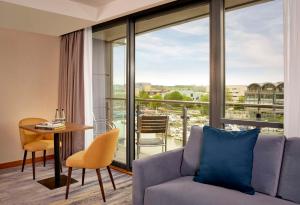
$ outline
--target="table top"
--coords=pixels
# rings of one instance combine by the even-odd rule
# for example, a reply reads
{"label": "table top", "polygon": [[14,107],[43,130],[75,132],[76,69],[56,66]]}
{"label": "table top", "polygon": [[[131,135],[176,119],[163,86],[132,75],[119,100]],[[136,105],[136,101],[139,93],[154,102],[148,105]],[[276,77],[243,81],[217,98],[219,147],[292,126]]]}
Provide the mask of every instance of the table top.
{"label": "table top", "polygon": [[88,129],[93,129],[93,126],[88,126],[80,124],[72,123],[65,123],[65,128],[59,129],[49,130],[45,129],[35,128],[35,125],[28,125],[18,126],[22,129],[24,129],[33,132],[41,134],[58,133],[64,133],[78,131],[82,131]]}

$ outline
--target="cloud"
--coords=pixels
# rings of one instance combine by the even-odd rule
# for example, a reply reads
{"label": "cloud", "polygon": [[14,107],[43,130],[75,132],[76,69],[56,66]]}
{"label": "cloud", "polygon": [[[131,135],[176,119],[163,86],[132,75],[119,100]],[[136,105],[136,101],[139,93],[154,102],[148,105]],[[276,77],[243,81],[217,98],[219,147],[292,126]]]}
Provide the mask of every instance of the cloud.
{"label": "cloud", "polygon": [[[283,79],[283,65],[282,6],[282,0],[277,0],[231,11],[226,13],[226,80],[227,84],[248,84],[252,82],[279,81]],[[209,19],[205,18],[166,28],[157,30],[139,35],[136,39],[136,80],[142,82],[150,82],[154,84],[207,84],[209,79]]]}
{"label": "cloud", "polygon": [[209,31],[209,18],[207,17],[208,18],[203,18],[186,23],[178,25],[171,27],[171,29],[175,31],[180,32],[187,34],[204,37],[204,38],[208,36],[207,35]]}
{"label": "cloud", "polygon": [[226,14],[226,63],[228,83],[235,84],[245,82],[263,82],[270,81],[275,82],[283,80],[283,32],[282,1],[275,1],[246,8],[241,10],[237,10],[227,13]]}

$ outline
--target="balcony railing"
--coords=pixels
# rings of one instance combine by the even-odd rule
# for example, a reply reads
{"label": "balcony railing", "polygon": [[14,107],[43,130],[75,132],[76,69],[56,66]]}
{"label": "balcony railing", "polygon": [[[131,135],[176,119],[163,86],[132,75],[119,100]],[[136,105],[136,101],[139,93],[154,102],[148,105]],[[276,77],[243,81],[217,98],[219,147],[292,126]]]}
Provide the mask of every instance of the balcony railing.
{"label": "balcony railing", "polygon": [[[147,99],[136,98],[136,116],[144,113],[147,114],[164,114],[173,117],[170,121],[171,125],[171,129],[176,130],[172,133],[181,139],[183,146],[186,142],[188,132],[190,128],[188,125],[198,124],[202,125],[209,124],[209,102],[184,101],[180,100],[169,100]],[[226,108],[226,118],[220,119],[223,124],[231,124],[240,126],[268,128],[274,130],[283,128],[282,122],[273,118],[264,119],[264,117],[257,118],[257,116],[250,118],[234,116],[228,117],[228,113],[233,113],[237,112],[242,113],[252,112],[259,113],[259,112],[268,113],[271,115],[278,115],[278,113],[283,113],[284,105],[262,104],[236,103],[230,102],[226,102],[225,106]],[[115,113],[122,110],[125,116],[125,98],[106,98],[107,102],[107,118],[112,115],[112,109]],[[110,104],[110,103],[118,101],[123,102],[121,108],[115,105],[113,109]],[[182,133],[180,138],[177,133]]]}
{"label": "balcony railing", "polygon": [[[136,110],[136,117],[141,114],[152,115],[169,115],[168,150],[174,149],[184,146],[187,142],[191,126],[196,125],[209,125],[209,117],[210,102],[199,102],[193,101],[171,100],[145,99],[135,98]],[[283,125],[282,120],[273,116],[283,117],[283,105],[261,104],[238,103],[228,102],[225,105],[226,110],[225,117],[219,120],[225,125],[225,129],[236,130],[247,129],[253,127],[261,127],[263,133],[283,134]],[[94,133],[100,133],[106,130],[108,125],[103,122],[114,122],[117,127],[120,128],[120,134],[117,153],[116,160],[122,162],[126,162],[126,126],[128,122],[126,122],[126,98],[114,98],[106,98],[105,110],[104,108],[96,121],[95,119],[95,128],[100,129]],[[160,148],[152,148],[151,150],[143,149],[143,156],[156,153],[160,151]],[[262,114],[260,118],[255,115],[258,113]]]}

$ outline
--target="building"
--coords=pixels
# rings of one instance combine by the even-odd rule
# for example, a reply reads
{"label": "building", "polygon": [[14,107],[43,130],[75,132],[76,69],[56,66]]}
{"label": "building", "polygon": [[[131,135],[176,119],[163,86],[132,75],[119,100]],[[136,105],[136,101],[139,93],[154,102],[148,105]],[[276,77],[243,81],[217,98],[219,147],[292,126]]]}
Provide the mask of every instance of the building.
{"label": "building", "polygon": [[258,104],[283,105],[284,95],[284,84],[283,82],[280,82],[276,83],[265,83],[261,84],[253,83],[248,86],[246,91],[245,94],[245,103],[252,104]]}
{"label": "building", "polygon": [[[246,109],[249,113],[250,117],[254,119],[257,118],[272,119],[276,121],[282,121],[283,119],[284,89],[284,84],[283,82],[279,82],[277,83],[266,83],[260,84],[254,83],[250,84],[247,88],[247,90],[245,93],[245,104],[255,104],[259,106],[256,107],[247,107]],[[277,105],[278,106],[283,106],[281,107],[273,107]],[[263,108],[259,105],[265,105]],[[269,107],[265,107],[268,105],[269,105]]]}
{"label": "building", "polygon": [[231,101],[234,102],[239,102],[240,98],[244,96],[245,96],[245,92],[247,91],[247,86],[243,85],[227,85],[226,87],[226,91],[231,98]]}

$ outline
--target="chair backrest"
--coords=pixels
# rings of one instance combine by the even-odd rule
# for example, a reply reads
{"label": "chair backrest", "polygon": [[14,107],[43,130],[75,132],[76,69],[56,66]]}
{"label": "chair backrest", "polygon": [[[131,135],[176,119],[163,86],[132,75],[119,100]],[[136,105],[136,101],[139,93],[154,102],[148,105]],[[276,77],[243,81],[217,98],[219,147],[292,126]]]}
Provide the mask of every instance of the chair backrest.
{"label": "chair backrest", "polygon": [[[252,176],[252,185],[256,191],[270,195],[275,196],[277,191],[280,172],[285,141],[285,136],[272,136],[260,135],[255,146],[254,151],[253,169]],[[183,158],[181,168],[181,174],[184,176],[189,176],[194,175],[199,168],[201,151],[202,147],[203,133],[202,127],[196,126],[192,126],[190,136],[188,141],[184,149]]]}
{"label": "chair backrest", "polygon": [[96,137],[89,147],[87,149],[84,155],[84,160],[85,162],[88,166],[88,168],[101,168],[110,165],[113,160],[114,154],[116,150],[118,137],[119,135],[119,130],[120,129],[116,128],[107,132]]}
{"label": "chair backrest", "polygon": [[138,117],[138,132],[143,133],[167,133],[168,125],[168,116],[150,116],[142,115]]}
{"label": "chair backrest", "polygon": [[[37,140],[46,139],[53,139],[53,135],[51,134],[44,134],[42,135],[35,133],[22,129],[19,127],[20,138],[22,146],[23,147],[24,145]],[[47,122],[47,120],[42,118],[25,118],[19,121],[19,126],[30,125],[34,125],[43,122]]]}

